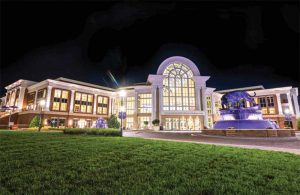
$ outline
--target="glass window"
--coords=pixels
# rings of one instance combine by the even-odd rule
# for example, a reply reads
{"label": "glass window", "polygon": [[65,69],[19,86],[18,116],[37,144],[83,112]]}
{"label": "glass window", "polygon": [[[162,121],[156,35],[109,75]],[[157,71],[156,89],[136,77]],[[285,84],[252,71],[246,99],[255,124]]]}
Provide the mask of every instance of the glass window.
{"label": "glass window", "polygon": [[152,111],[152,94],[150,93],[142,93],[138,94],[138,112],[141,113],[151,113]]}
{"label": "glass window", "polygon": [[74,112],[88,113],[92,113],[93,111],[93,99],[94,95],[90,94],[82,93],[80,92],[76,92],[75,95],[74,108]]}
{"label": "glass window", "polygon": [[102,114],[107,115],[108,113],[108,97],[102,96],[99,95],[97,98],[97,114]]}
{"label": "glass window", "polygon": [[68,102],[69,92],[67,90],[55,89],[54,92],[54,96],[52,106],[52,110],[59,111],[67,111],[68,107]]}
{"label": "glass window", "polygon": [[127,115],[131,115],[134,114],[135,106],[135,97],[127,97],[126,100],[126,111]]}
{"label": "glass window", "polygon": [[192,78],[193,76],[192,72],[189,67],[184,64],[179,63],[175,63],[169,65],[164,71],[163,75],[167,75],[166,76],[163,81],[163,110],[195,110],[195,95],[194,82]]}

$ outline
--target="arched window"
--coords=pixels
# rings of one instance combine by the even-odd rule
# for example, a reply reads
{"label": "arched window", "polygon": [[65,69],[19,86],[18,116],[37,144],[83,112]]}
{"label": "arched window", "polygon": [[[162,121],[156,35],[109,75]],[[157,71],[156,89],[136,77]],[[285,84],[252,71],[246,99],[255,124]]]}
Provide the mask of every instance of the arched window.
{"label": "arched window", "polygon": [[168,66],[164,71],[163,75],[167,75],[166,76],[163,81],[163,110],[175,110],[182,111],[195,110],[195,93],[194,82],[192,78],[193,74],[190,68],[184,64],[178,63],[173,63]]}

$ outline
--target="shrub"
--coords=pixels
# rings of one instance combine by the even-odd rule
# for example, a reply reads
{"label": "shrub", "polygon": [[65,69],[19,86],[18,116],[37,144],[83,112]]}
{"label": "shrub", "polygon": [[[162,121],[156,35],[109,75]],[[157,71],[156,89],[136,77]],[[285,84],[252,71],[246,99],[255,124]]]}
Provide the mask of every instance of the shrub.
{"label": "shrub", "polygon": [[300,129],[300,118],[298,118],[297,121],[297,127],[299,131]]}
{"label": "shrub", "polygon": [[108,128],[112,128],[116,129],[120,128],[120,124],[116,116],[117,115],[111,115],[111,116],[108,121]]}
{"label": "shrub", "polygon": [[146,126],[150,123],[148,121],[144,121],[144,125]]}
{"label": "shrub", "polygon": [[152,123],[154,126],[158,126],[160,122],[160,120],[158,119],[154,119],[152,122]]}
{"label": "shrub", "polygon": [[32,128],[39,127],[40,119],[40,117],[38,116],[34,116],[30,123],[29,127]]}
{"label": "shrub", "polygon": [[99,128],[67,128],[62,131],[66,134],[84,134],[93,135],[110,136],[121,136],[120,131],[119,129],[105,128],[107,129]]}

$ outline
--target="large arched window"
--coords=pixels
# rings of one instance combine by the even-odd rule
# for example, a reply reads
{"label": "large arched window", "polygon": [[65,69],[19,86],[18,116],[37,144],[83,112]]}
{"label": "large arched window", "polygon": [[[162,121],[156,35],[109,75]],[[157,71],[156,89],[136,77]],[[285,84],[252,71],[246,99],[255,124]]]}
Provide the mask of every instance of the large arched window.
{"label": "large arched window", "polygon": [[173,63],[168,66],[164,71],[163,75],[167,75],[166,76],[163,81],[163,110],[175,110],[182,111],[195,110],[195,95],[194,82],[192,78],[193,74],[190,68],[184,64],[178,63]]}

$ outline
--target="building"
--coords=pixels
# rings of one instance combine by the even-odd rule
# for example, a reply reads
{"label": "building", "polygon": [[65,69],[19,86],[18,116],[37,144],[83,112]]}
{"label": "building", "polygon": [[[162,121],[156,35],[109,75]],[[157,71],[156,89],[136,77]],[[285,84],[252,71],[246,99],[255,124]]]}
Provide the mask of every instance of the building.
{"label": "building", "polygon": [[[286,87],[266,89],[262,86],[258,86],[218,91],[213,88],[207,86],[206,81],[211,77],[201,75],[199,70],[193,62],[184,57],[174,56],[163,61],[159,66],[156,74],[150,74],[146,83],[142,83],[117,89],[110,88],[65,78],[49,79],[39,82],[35,82],[21,79],[13,83],[6,87],[6,96],[2,98],[2,105],[7,106],[18,106],[13,110],[4,112],[0,117],[0,123],[2,127],[7,128],[10,113],[12,122],[20,128],[27,127],[32,119],[35,115],[42,114],[43,124],[47,126],[58,127],[92,127],[96,120],[100,117],[107,119],[113,114],[117,114],[120,110],[122,102],[127,114],[125,122],[125,127],[129,129],[139,129],[152,128],[152,120],[159,119],[164,130],[197,130],[207,128],[212,128],[215,121],[219,119],[219,110],[221,106],[220,97],[227,92],[237,90],[244,90],[250,93],[256,92],[255,101],[262,107],[263,117],[274,121],[279,124],[281,129],[291,123],[286,120],[286,115],[290,115],[292,119],[292,127],[296,128],[296,118],[300,118],[298,99],[298,88]],[[120,97],[119,90],[126,90],[126,97]],[[245,106],[252,106],[245,102]],[[45,105],[41,105],[42,99]],[[147,121],[148,125],[144,122]]]}

